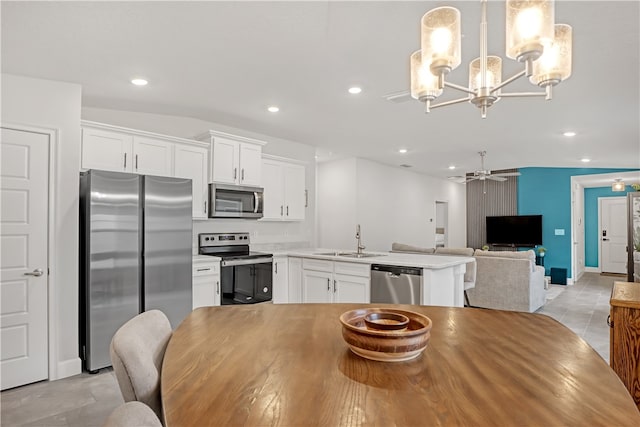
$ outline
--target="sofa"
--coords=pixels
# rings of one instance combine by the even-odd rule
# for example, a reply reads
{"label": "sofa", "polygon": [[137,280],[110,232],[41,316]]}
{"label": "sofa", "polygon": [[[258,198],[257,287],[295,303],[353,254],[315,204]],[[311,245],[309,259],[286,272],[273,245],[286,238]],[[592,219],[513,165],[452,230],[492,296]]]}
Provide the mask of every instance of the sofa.
{"label": "sofa", "polygon": [[[470,248],[425,248],[393,242],[391,252],[399,252],[419,254],[473,256],[476,261],[473,266],[468,265],[465,277],[465,289],[471,306],[486,308],[516,311],[533,312],[543,306],[546,300],[546,292],[544,288],[544,268],[535,264],[535,253],[531,250],[519,252],[493,251],[474,250]],[[466,286],[470,282],[475,282],[475,286]]]}

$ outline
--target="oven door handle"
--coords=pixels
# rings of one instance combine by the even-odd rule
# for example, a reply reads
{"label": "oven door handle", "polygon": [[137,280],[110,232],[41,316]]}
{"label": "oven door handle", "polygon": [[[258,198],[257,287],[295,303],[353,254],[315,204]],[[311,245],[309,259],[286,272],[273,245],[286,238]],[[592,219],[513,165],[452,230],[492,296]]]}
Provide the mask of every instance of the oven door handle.
{"label": "oven door handle", "polygon": [[265,257],[263,258],[241,259],[233,260],[221,261],[221,267],[236,266],[256,264],[263,263],[271,263],[274,259],[271,257]]}

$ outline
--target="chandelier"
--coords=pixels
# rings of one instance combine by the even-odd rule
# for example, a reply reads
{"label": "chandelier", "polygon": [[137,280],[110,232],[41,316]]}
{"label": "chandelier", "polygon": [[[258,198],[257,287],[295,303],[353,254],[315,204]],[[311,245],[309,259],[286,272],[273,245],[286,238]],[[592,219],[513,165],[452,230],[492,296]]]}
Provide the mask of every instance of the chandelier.
{"label": "chandelier", "polygon": [[[513,97],[534,97],[543,96],[548,100],[552,99],[552,87],[571,76],[572,27],[565,24],[554,25],[554,0],[506,0],[506,57],[524,63],[524,69],[507,79],[502,80],[502,57],[487,54],[487,0],[481,0],[480,47],[480,56],[469,63],[468,88],[445,80],[446,76],[461,64],[461,36],[460,11],[452,7],[440,7],[430,10],[421,19],[421,49],[411,54],[411,97],[425,103],[426,113],[432,109],[469,101],[480,109],[482,118],[486,118],[487,109],[502,98]],[[532,83],[545,91],[505,93],[500,89],[525,75]],[[433,103],[444,91],[445,87],[465,93],[464,97],[438,103]]]}

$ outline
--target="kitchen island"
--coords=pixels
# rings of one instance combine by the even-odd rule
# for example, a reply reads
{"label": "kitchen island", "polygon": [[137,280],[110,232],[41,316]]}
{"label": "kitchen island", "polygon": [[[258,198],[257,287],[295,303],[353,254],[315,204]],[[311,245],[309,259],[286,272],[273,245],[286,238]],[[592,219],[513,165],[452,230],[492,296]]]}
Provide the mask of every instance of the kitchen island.
{"label": "kitchen island", "polygon": [[[316,248],[314,249],[294,249],[274,254],[276,258],[288,258],[288,273],[286,298],[282,301],[275,300],[274,302],[359,302],[366,303],[370,302],[370,275],[371,265],[375,264],[422,268],[422,293],[420,304],[456,307],[462,307],[464,303],[464,276],[467,263],[476,261],[473,257],[379,252],[365,252],[365,256],[361,257],[354,256],[354,251]],[[286,294],[275,287],[284,285],[274,280],[274,293],[281,295]]]}

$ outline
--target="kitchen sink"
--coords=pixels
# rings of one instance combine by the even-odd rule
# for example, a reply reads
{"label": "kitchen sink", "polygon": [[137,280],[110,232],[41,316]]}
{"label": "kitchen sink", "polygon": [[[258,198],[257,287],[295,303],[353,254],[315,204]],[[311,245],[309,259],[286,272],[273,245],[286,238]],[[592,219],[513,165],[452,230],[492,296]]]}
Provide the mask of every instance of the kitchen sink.
{"label": "kitchen sink", "polygon": [[354,258],[364,258],[368,257],[385,256],[383,255],[366,253],[346,252],[339,252],[336,251],[332,252],[328,252],[316,253],[313,255],[334,256],[338,256]]}

